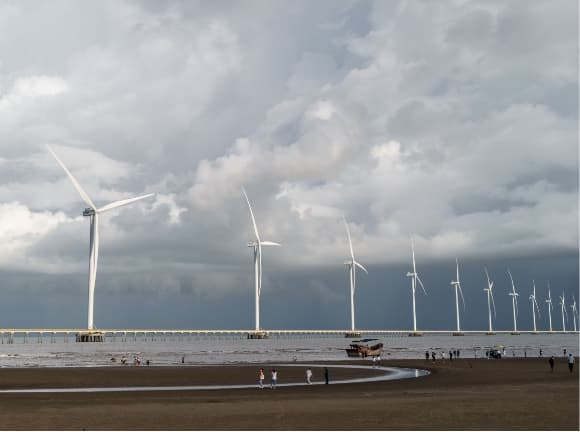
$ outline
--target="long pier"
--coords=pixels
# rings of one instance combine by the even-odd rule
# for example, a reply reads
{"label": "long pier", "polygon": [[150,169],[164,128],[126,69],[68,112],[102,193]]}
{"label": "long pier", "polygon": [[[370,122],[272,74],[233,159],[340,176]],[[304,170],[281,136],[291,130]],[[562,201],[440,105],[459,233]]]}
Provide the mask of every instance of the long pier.
{"label": "long pier", "polygon": [[24,342],[33,341],[36,336],[37,343],[42,343],[45,337],[49,337],[51,342],[56,342],[56,337],[62,337],[66,343],[71,337],[74,342],[79,334],[96,334],[101,335],[103,339],[108,337],[114,339],[118,337],[122,339],[135,338],[139,336],[155,338],[159,337],[210,336],[229,336],[253,339],[260,339],[265,337],[318,336],[345,336],[354,338],[365,336],[401,336],[444,335],[460,336],[465,335],[488,335],[551,334],[579,334],[580,332],[571,330],[564,331],[560,330],[549,331],[543,330],[534,331],[530,330],[495,330],[491,333],[487,330],[463,330],[459,333],[455,330],[420,330],[416,331],[401,329],[358,329],[354,331],[345,329],[266,329],[258,331],[250,329],[152,329],[140,328],[118,329],[96,329],[90,330],[79,328],[64,329],[60,328],[0,328],[0,343],[13,343],[14,337],[20,336]]}

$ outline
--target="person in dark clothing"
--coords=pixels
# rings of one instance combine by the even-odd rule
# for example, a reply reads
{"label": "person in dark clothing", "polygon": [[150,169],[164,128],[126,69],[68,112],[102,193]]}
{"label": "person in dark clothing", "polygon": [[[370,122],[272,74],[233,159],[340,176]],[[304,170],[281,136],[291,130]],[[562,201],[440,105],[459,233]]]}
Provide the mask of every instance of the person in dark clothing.
{"label": "person in dark clothing", "polygon": [[552,373],[554,370],[554,365],[555,363],[554,356],[551,356],[549,360],[549,363],[551,370]]}
{"label": "person in dark clothing", "polygon": [[453,352],[451,351],[449,351],[449,358],[451,362],[453,359]]}
{"label": "person in dark clothing", "polygon": [[324,372],[325,384],[327,384],[328,386],[329,382],[329,375],[328,368],[326,367],[324,368]]}
{"label": "person in dark clothing", "polygon": [[427,350],[425,353],[425,359],[428,360],[429,360],[429,353]]}

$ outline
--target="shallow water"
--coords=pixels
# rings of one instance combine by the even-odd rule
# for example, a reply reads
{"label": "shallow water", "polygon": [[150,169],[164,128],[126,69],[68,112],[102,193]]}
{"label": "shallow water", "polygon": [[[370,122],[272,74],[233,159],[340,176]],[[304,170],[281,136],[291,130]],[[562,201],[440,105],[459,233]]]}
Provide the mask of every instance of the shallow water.
{"label": "shallow water", "polygon": [[[255,383],[251,384],[227,385],[206,385],[184,386],[148,386],[104,387],[48,388],[12,389],[0,390],[0,394],[3,393],[90,393],[113,392],[156,391],[177,391],[242,389],[255,388],[258,386]],[[424,376],[429,375],[429,371],[419,369],[384,367],[377,366],[373,368],[373,371],[382,373],[372,376],[338,380],[332,380],[328,385],[388,381],[418,378]],[[314,385],[325,385],[325,381],[314,381],[310,384],[304,382],[278,383],[275,387],[294,387]],[[352,365],[322,365],[329,368],[354,369],[363,369],[368,370],[368,366]],[[306,364],[276,364],[273,366],[282,367],[298,367],[302,368],[306,366],[315,367],[320,367],[322,364],[314,364],[310,365]]]}
{"label": "shallow water", "polygon": [[[72,337],[67,343],[60,337],[45,336],[40,341],[35,337],[29,337],[26,344],[21,337],[14,338],[14,344],[0,343],[0,367],[82,367],[118,365],[124,356],[130,364],[136,356],[144,362],[148,359],[152,366],[181,364],[182,356],[186,364],[203,364],[254,363],[300,361],[330,361],[347,359],[345,349],[352,340],[344,337],[318,335],[273,337],[269,339],[251,340],[237,336],[164,336],[146,337],[142,336],[109,338],[104,343],[76,343]],[[577,355],[579,351],[579,338],[577,334],[527,334],[513,335],[507,334],[487,335],[483,334],[459,336],[426,334],[421,337],[410,337],[403,335],[378,337],[384,345],[383,359],[396,359],[424,358],[426,351],[435,351],[439,356],[452,350],[459,350],[461,358],[483,356],[486,348],[502,345],[506,348],[506,355],[537,357],[541,348],[544,356],[562,356],[564,349]]]}

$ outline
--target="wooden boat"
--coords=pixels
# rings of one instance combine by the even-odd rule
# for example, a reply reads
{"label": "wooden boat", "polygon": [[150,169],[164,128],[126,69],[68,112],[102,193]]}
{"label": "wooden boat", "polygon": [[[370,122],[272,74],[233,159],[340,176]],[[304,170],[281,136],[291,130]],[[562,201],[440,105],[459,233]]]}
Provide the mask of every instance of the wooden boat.
{"label": "wooden boat", "polygon": [[353,341],[350,345],[346,350],[348,357],[367,357],[380,356],[383,351],[383,343],[378,343],[370,346],[366,343],[377,339],[366,339],[358,341]]}

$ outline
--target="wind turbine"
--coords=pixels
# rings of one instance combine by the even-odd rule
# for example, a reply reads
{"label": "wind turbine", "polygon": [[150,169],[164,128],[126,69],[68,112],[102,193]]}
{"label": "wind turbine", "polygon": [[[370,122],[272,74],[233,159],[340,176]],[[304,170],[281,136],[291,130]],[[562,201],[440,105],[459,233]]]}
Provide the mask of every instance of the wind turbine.
{"label": "wind turbine", "polygon": [[550,286],[549,281],[547,282],[548,288],[548,297],[545,301],[548,305],[549,326],[550,333],[551,332],[553,331],[552,327],[552,323],[551,312],[553,308],[551,297]]}
{"label": "wind turbine", "polygon": [[514,328],[512,334],[516,334],[517,332],[517,315],[518,311],[517,302],[517,298],[519,295],[515,290],[515,285],[510,271],[509,268],[507,272],[510,278],[512,287],[512,292],[509,293],[510,296],[512,296],[512,304],[513,312]]}
{"label": "wind turbine", "polygon": [[577,330],[576,318],[577,316],[577,310],[575,298],[573,295],[573,302],[571,306],[570,306],[572,310],[574,327],[574,332],[578,331]]}
{"label": "wind turbine", "polygon": [[417,284],[418,282],[421,287],[425,295],[427,295],[426,291],[422,282],[417,273],[416,268],[414,248],[414,243],[411,237],[412,255],[412,259],[413,271],[406,274],[406,276],[411,278],[412,299],[413,319],[413,335],[418,335],[417,331],[416,322],[416,306],[415,295]]}
{"label": "wind turbine", "polygon": [[563,291],[562,296],[559,296],[561,308],[562,318],[562,326],[563,332],[566,332],[566,327],[565,322],[567,317],[567,313],[565,307],[565,295]]}
{"label": "wind turbine", "polygon": [[536,309],[539,315],[540,313],[539,307],[536,300],[535,289],[536,291],[535,282],[533,279],[533,292],[529,297],[529,298],[531,302],[533,317],[533,327],[534,333],[537,332],[536,325]]}
{"label": "wind turbine", "polygon": [[354,294],[356,286],[356,267],[358,267],[368,274],[368,272],[362,264],[355,260],[352,242],[350,232],[347,222],[343,215],[343,220],[346,230],[348,238],[350,251],[350,259],[343,264],[349,268],[350,286],[350,298],[351,320],[351,330],[354,335],[355,332],[355,324],[354,301]]}
{"label": "wind turbine", "polygon": [[262,277],[262,246],[281,246],[281,244],[274,242],[261,240],[259,234],[257,226],[250,202],[244,188],[242,186],[242,191],[248,205],[251,217],[255,235],[255,240],[248,242],[248,247],[252,247],[254,252],[254,262],[255,284],[255,327],[256,335],[258,335],[260,328],[260,300]]}
{"label": "wind turbine", "polygon": [[455,288],[456,312],[457,330],[455,335],[462,335],[460,325],[459,305],[458,300],[458,293],[460,294],[463,304],[463,308],[465,311],[465,305],[464,298],[462,292],[460,283],[459,272],[458,260],[456,257],[456,280],[449,283]]}
{"label": "wind turbine", "polygon": [[152,193],[113,202],[98,208],[94,203],[75,178],[51,148],[47,146],[48,149],[53,156],[66,173],[83,200],[89,207],[83,211],[83,216],[90,218],[90,246],[89,269],[88,292],[88,322],[87,327],[89,332],[94,329],[93,315],[94,301],[94,293],[97,269],[99,246],[99,234],[98,229],[99,215],[110,210],[133,203],[140,200],[156,195]]}
{"label": "wind turbine", "polygon": [[484,291],[487,292],[488,313],[489,323],[489,330],[488,334],[493,334],[492,322],[491,307],[493,304],[494,318],[496,315],[496,310],[492,291],[494,282],[490,280],[489,274],[488,273],[487,268],[484,267],[487,279],[487,288],[484,288]]}

